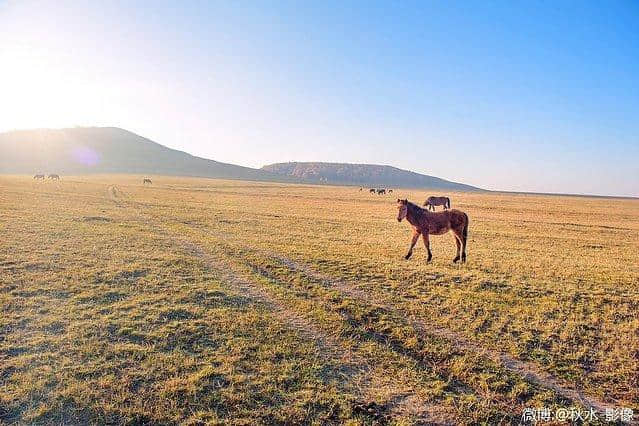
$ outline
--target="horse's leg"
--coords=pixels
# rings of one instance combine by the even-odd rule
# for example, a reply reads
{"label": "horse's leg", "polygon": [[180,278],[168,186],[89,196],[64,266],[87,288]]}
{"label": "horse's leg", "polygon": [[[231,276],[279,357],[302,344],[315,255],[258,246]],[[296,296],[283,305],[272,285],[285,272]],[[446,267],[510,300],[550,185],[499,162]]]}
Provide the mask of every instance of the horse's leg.
{"label": "horse's leg", "polygon": [[427,262],[430,262],[432,258],[432,253],[430,248],[429,235],[428,233],[423,233],[422,236],[424,244],[428,254]]}
{"label": "horse's leg", "polygon": [[412,252],[415,245],[419,237],[420,233],[419,231],[415,230],[413,234],[410,246],[408,252],[404,258],[408,260],[412,255]]}
{"label": "horse's leg", "polygon": [[466,245],[466,241],[467,239],[464,235],[462,238],[462,255],[461,259],[462,263],[465,263],[466,261],[466,251],[465,253]]}
{"label": "horse's leg", "polygon": [[462,245],[460,236],[456,233],[458,232],[453,231],[455,239],[457,249],[457,253],[455,258],[453,259],[453,263],[455,263],[460,260],[460,253],[461,245]]}

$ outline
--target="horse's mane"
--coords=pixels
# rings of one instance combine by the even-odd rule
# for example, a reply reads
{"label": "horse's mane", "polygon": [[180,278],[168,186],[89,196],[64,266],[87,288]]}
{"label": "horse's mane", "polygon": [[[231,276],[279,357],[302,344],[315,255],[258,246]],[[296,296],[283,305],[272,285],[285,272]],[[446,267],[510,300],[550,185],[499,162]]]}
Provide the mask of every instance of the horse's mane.
{"label": "horse's mane", "polygon": [[407,202],[407,205],[408,211],[413,217],[417,218],[421,217],[426,210],[415,204],[411,202]]}

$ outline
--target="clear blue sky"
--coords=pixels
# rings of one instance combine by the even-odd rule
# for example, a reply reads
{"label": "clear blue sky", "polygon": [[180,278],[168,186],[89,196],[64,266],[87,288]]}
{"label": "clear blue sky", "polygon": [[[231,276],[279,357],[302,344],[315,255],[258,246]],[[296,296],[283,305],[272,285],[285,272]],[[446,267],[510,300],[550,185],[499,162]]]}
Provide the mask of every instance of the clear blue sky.
{"label": "clear blue sky", "polygon": [[329,161],[388,164],[491,189],[639,196],[639,2],[617,2],[487,2],[318,2],[194,2],[0,1],[0,106],[0,129],[105,125],[124,127],[165,145],[216,160],[257,167],[279,161]]}

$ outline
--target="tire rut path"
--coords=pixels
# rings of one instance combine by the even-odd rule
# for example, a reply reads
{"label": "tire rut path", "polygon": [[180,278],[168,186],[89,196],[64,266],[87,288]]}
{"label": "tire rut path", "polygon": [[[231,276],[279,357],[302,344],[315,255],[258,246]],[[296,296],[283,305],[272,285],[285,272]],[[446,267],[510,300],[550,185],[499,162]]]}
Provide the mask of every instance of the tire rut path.
{"label": "tire rut path", "polygon": [[[597,397],[589,395],[548,373],[541,370],[534,364],[520,360],[508,354],[499,351],[488,349],[470,341],[456,332],[446,328],[433,326],[411,315],[407,320],[414,329],[421,333],[445,339],[461,350],[479,353],[495,361],[508,370],[537,385],[552,390],[562,397],[582,404],[588,408],[592,408],[599,413],[604,413],[607,408],[614,408],[611,404],[603,402]],[[297,272],[322,283],[327,287],[334,288],[352,298],[363,301],[372,302],[386,310],[396,313],[401,313],[394,307],[378,299],[372,299],[371,294],[355,287],[344,280],[335,278],[316,270],[305,264],[294,261],[286,257],[270,252],[263,252],[269,257],[277,261],[292,271]]]}
{"label": "tire rut path", "polygon": [[455,424],[455,420],[435,403],[424,401],[413,392],[404,392],[394,395],[383,407],[372,401],[375,384],[372,375],[377,367],[364,357],[351,350],[345,350],[336,337],[326,333],[301,314],[290,308],[273,296],[258,283],[243,277],[236,264],[209,253],[199,245],[188,239],[180,236],[160,225],[149,215],[142,211],[142,207],[149,207],[128,198],[125,194],[121,194],[118,201],[128,205],[135,213],[140,221],[159,235],[178,246],[186,253],[195,257],[202,261],[214,276],[235,293],[245,296],[264,306],[274,318],[295,332],[302,338],[315,343],[320,359],[331,367],[330,376],[337,378],[341,389],[352,394],[354,398],[354,409],[374,418],[378,422],[386,423],[390,418],[399,415],[410,416],[420,424],[430,424],[451,425]]}

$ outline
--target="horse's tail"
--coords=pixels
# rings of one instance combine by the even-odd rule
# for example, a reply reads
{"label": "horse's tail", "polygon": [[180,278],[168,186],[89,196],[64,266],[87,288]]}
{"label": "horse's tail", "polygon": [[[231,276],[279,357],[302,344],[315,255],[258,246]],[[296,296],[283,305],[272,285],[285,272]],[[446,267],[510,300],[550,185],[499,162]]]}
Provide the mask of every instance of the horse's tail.
{"label": "horse's tail", "polygon": [[447,208],[451,209],[450,208],[450,200],[447,196],[446,198]]}
{"label": "horse's tail", "polygon": [[468,215],[464,213],[465,221],[465,223],[463,228],[462,233],[464,240],[465,241],[466,241],[468,233],[469,220]]}

